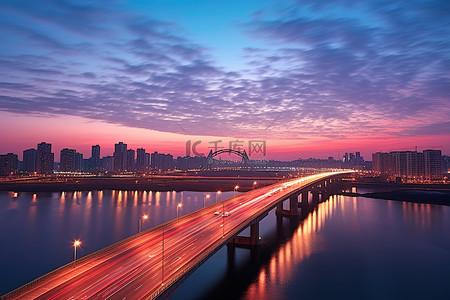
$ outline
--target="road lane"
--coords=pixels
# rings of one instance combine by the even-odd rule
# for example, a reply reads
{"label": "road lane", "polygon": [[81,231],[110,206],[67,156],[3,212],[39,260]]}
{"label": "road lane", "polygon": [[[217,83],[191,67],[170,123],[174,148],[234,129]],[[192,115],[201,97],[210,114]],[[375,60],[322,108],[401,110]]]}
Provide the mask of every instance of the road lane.
{"label": "road lane", "polygon": [[[137,299],[144,297],[161,288],[162,284],[177,278],[198,259],[212,251],[211,245],[219,245],[224,242],[223,237],[240,230],[243,224],[247,223],[301,187],[337,173],[324,173],[278,183],[250,191],[246,193],[209,206],[146,231],[142,235],[117,246],[88,260],[73,268],[46,280],[18,296],[22,299],[87,299],[91,298],[114,299],[130,298]],[[229,212],[230,216],[222,217],[224,212]]]}

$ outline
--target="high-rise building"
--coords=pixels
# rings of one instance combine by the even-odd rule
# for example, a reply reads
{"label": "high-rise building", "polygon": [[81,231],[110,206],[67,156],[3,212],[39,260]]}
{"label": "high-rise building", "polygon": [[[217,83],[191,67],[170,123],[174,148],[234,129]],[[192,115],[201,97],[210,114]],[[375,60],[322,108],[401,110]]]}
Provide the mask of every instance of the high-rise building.
{"label": "high-rise building", "polygon": [[84,154],[76,152],[75,155],[75,171],[80,172],[84,171],[85,170],[84,166],[84,162],[83,155]]}
{"label": "high-rise building", "polygon": [[18,158],[17,154],[9,153],[5,155],[0,155],[0,176],[5,176],[10,175],[17,172],[18,166]]}
{"label": "high-rise building", "polygon": [[443,173],[442,172],[442,155],[441,150],[432,150],[428,149],[423,151],[424,161],[424,174],[426,179],[434,180],[442,178]]}
{"label": "high-rise building", "polygon": [[37,150],[32,148],[23,151],[23,163],[22,167],[23,171],[27,172],[32,173],[36,172]]}
{"label": "high-rise building", "polygon": [[43,142],[39,144],[38,143],[37,152],[36,169],[37,173],[42,174],[49,174],[53,173],[54,153],[51,152],[51,146],[53,145]]}
{"label": "high-rise building", "polygon": [[373,166],[373,170],[379,172],[401,177],[412,178],[421,178],[433,180],[442,178],[442,156],[440,150],[424,150],[423,153],[415,151],[395,151],[388,153],[383,153],[379,152],[372,154]]}
{"label": "high-rise building", "polygon": [[151,157],[150,153],[145,153],[144,156],[144,160],[145,170],[149,170],[150,168],[151,161]]}
{"label": "high-rise building", "polygon": [[342,159],[343,162],[345,163],[349,162],[349,157],[348,153],[345,153]]}
{"label": "high-rise building", "polygon": [[98,171],[100,167],[100,146],[98,145],[93,145],[92,148],[90,164],[90,170],[94,171]]}
{"label": "high-rise building", "polygon": [[127,145],[122,142],[117,143],[119,144],[115,144],[114,159],[114,171],[121,172],[125,171],[127,168]]}
{"label": "high-rise building", "polygon": [[101,166],[104,171],[110,172],[114,171],[114,157],[112,156],[106,156],[101,159]]}
{"label": "high-rise building", "polygon": [[63,172],[72,172],[76,171],[76,165],[75,161],[76,157],[76,150],[72,149],[65,148],[61,150],[60,159],[60,171]]}
{"label": "high-rise building", "polygon": [[128,149],[127,152],[127,166],[126,170],[129,171],[135,171],[135,151],[131,149]]}
{"label": "high-rise building", "polygon": [[168,154],[161,154],[157,152],[155,152],[151,154],[151,166],[153,170],[158,171],[162,171],[162,172],[175,169],[174,168],[174,160],[172,155]]}
{"label": "high-rise building", "polygon": [[137,149],[136,164],[136,170],[139,171],[143,171],[147,169],[146,160],[145,162],[146,153],[144,148],[139,148]]}

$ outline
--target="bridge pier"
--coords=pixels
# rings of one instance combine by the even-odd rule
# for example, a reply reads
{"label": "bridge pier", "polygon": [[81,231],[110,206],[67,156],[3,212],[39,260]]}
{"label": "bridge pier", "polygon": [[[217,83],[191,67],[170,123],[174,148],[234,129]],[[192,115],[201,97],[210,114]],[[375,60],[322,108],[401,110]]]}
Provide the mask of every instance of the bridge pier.
{"label": "bridge pier", "polygon": [[318,204],[319,202],[319,190],[315,189],[317,190],[313,190],[312,193],[312,205],[314,206]]}
{"label": "bridge pier", "polygon": [[298,205],[300,208],[307,207],[308,207],[309,203],[309,191],[307,190],[305,190],[301,192],[301,203],[300,201]]}
{"label": "bridge pier", "polygon": [[246,247],[257,246],[261,244],[261,241],[259,237],[259,221],[251,225],[250,226],[250,235],[249,237],[243,236],[237,236],[232,239],[228,244],[230,246],[235,246],[233,247],[239,246]]}
{"label": "bridge pier", "polygon": [[277,205],[276,210],[276,214],[287,216],[298,216],[299,214],[298,205],[299,207],[298,197],[299,199],[299,193],[298,193],[291,195],[289,198],[289,209],[287,210],[286,211],[283,207],[283,202]]}

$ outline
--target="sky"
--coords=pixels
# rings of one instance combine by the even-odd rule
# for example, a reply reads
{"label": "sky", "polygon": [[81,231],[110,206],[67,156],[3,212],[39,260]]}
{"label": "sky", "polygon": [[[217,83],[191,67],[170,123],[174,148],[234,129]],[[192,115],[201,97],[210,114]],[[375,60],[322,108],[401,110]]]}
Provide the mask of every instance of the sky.
{"label": "sky", "polygon": [[290,160],[298,158],[340,156],[345,152],[360,151],[367,160],[375,151],[439,149],[450,155],[450,2],[446,0],[373,0],[369,1],[331,0],[314,1],[310,0],[147,0],[137,1],[115,0],[103,1],[81,0],[1,0],[0,6],[0,153],[14,152],[21,157],[22,151],[44,141],[52,143],[57,159],[62,148],[74,148],[90,157],[90,145],[101,144],[102,155],[111,155],[115,143],[122,141],[134,149],[144,147],[149,152],[155,151],[185,156],[187,141],[202,141],[198,149],[207,153],[213,141],[222,141],[220,145],[226,148],[232,140],[242,141],[243,149],[253,140],[266,141],[266,155],[259,153],[253,158]]}

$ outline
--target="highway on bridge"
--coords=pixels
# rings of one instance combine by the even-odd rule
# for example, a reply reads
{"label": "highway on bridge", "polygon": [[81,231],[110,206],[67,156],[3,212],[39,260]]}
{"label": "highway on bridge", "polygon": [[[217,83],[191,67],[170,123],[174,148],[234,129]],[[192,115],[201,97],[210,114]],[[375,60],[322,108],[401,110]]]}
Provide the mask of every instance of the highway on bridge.
{"label": "highway on bridge", "polygon": [[4,296],[9,299],[87,299],[91,298],[112,299],[142,299],[153,298],[196,266],[200,264],[214,253],[235,235],[248,226],[249,222],[260,216],[291,194],[312,183],[333,176],[341,174],[343,172],[331,172],[288,180],[254,190],[206,207],[148,230],[80,259],[78,262],[67,265],[59,270]]}

